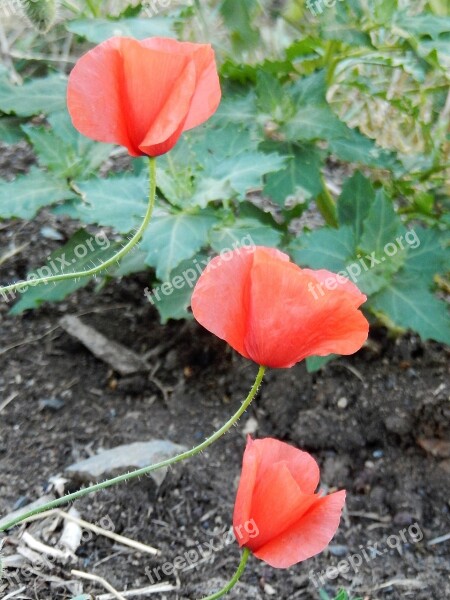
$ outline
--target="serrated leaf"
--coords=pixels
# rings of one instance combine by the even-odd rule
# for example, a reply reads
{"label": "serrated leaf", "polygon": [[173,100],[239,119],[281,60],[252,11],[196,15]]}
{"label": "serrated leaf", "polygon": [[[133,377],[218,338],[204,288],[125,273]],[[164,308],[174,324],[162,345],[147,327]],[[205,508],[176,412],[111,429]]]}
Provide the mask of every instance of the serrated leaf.
{"label": "serrated leaf", "polygon": [[72,148],[51,130],[43,127],[36,127],[29,125],[25,125],[21,127],[33,146],[38,158],[39,164],[59,174],[63,177],[70,175],[70,168],[75,159]]}
{"label": "serrated leaf", "polygon": [[276,77],[261,69],[257,70],[257,83],[256,87],[257,101],[257,106],[261,112],[271,116],[277,122],[282,122],[289,118],[294,110],[293,102],[289,94],[286,94],[284,88]]}
{"label": "serrated leaf", "polygon": [[358,261],[354,263],[359,265],[361,271],[357,276],[357,285],[364,293],[371,295],[386,287],[394,274],[401,268],[405,261],[407,252],[406,245],[402,240],[406,231],[394,209],[392,202],[387,198],[383,190],[378,190],[375,199],[369,209],[367,216],[363,221],[362,234],[358,244],[360,251],[357,255]]}
{"label": "serrated leaf", "polygon": [[148,190],[148,185],[146,177],[122,176],[105,179],[93,179],[83,182],[77,182],[77,186],[83,195],[84,203],[78,202],[75,207],[77,218],[86,223],[95,223],[99,225],[112,227],[120,233],[128,233],[141,222],[146,210]]}
{"label": "serrated leaf", "polygon": [[180,263],[170,274],[170,278],[164,284],[156,285],[150,290],[146,290],[148,300],[158,309],[163,325],[170,319],[185,319],[192,318],[191,313],[187,310],[190,305],[193,288],[201,273],[208,263],[211,258],[204,254],[197,254],[191,258]]}
{"label": "serrated leaf", "polygon": [[356,240],[359,240],[362,234],[364,221],[367,217],[371,206],[375,199],[375,191],[370,181],[364,176],[360,172],[356,172],[353,176],[345,181],[341,194],[337,202],[337,209],[339,224],[351,226],[355,233]]}
{"label": "serrated leaf", "polygon": [[269,174],[266,178],[266,184],[264,188],[264,195],[268,196],[283,208],[286,200],[290,196],[295,196],[303,200],[307,200],[318,195],[322,189],[321,171],[322,159],[320,151],[313,145],[305,145],[301,147],[289,145],[279,149],[285,151],[288,156],[285,162],[286,167],[278,172]]}
{"label": "serrated leaf", "polygon": [[326,99],[327,86],[324,72],[320,71],[300,80],[285,92],[291,93],[295,103],[295,115],[281,128],[281,132],[288,141],[310,141],[318,139],[329,140],[337,138],[346,138],[348,133],[349,129],[332,111]]}
{"label": "serrated leaf", "polygon": [[73,178],[86,178],[92,175],[107,159],[114,148],[113,144],[100,143],[93,141],[81,134],[73,127],[71,119],[67,111],[63,111],[50,114],[48,118],[54,133],[72,149],[72,155],[70,165],[69,176]]}
{"label": "serrated leaf", "polygon": [[400,272],[386,288],[370,300],[369,307],[377,313],[385,315],[397,326],[417,332],[423,340],[431,339],[450,345],[450,320],[447,305],[417,281],[416,277],[406,272]]}
{"label": "serrated leaf", "polygon": [[238,123],[241,127],[243,123],[248,124],[253,123],[256,109],[256,97],[254,91],[252,91],[245,95],[233,95],[223,98],[216,113],[213,118],[215,123],[220,124],[226,127],[230,123]]}
{"label": "serrated leaf", "polygon": [[378,190],[376,196],[369,209],[367,216],[363,221],[362,234],[358,245],[367,252],[375,252],[377,256],[381,256],[385,255],[385,245],[391,243],[395,243],[398,235],[404,231],[401,221],[394,209],[392,201],[387,198],[384,190]]}
{"label": "serrated leaf", "polygon": [[173,29],[174,19],[167,16],[155,16],[151,18],[144,18],[140,17],[132,18],[125,18],[118,20],[96,18],[95,20],[91,19],[84,19],[69,21],[66,25],[66,29],[71,32],[83,37],[89,41],[98,44],[114,36],[131,37],[141,40],[146,38],[155,36],[164,37],[175,37],[176,35]]}
{"label": "serrated leaf", "polygon": [[69,190],[65,181],[57,179],[51,173],[46,173],[34,166],[27,175],[18,176],[13,182],[8,182],[0,181],[0,219],[18,218],[25,219],[32,219],[42,207],[53,204],[60,201],[75,198],[75,194]]}
{"label": "serrated leaf", "polygon": [[298,106],[296,116],[287,123],[281,130],[287,140],[296,141],[329,140],[336,138],[344,138],[347,132],[347,126],[334,114],[329,106],[325,105],[313,105]]}
{"label": "serrated leaf", "polygon": [[405,233],[405,244],[409,249],[406,261],[404,267],[405,272],[413,276],[426,285],[430,285],[435,274],[443,273],[450,268],[450,248],[444,248],[441,243],[441,239],[438,231],[430,229],[424,229],[417,226]]}
{"label": "serrated leaf", "polygon": [[258,140],[253,138],[248,131],[239,124],[231,123],[226,126],[209,124],[186,134],[172,151],[158,160],[157,175],[158,187],[172,204],[181,208],[196,206],[206,206],[209,198],[229,198],[232,194],[232,189],[222,182],[210,183],[215,188],[209,190],[206,198],[199,198],[196,194],[196,188],[204,178],[209,178],[226,158],[231,157],[257,149]]}
{"label": "serrated leaf", "polygon": [[7,144],[14,144],[20,141],[25,137],[24,133],[21,128],[22,120],[18,118],[12,117],[8,117],[0,116],[0,141]]}
{"label": "serrated leaf", "polygon": [[[46,277],[60,274],[87,270],[98,264],[107,260],[117,252],[121,246],[117,244],[112,244],[104,234],[91,234],[84,230],[79,230],[63,247],[58,249],[51,254],[45,265],[32,271],[33,275]],[[88,284],[91,278],[85,277],[77,280],[67,280],[54,283],[31,285],[20,294],[20,299],[13,307],[9,313],[17,315],[28,309],[35,309],[45,302],[55,302],[63,300],[66,296]]]}
{"label": "serrated leaf", "polygon": [[270,247],[275,247],[279,246],[282,240],[282,233],[271,226],[255,219],[247,218],[238,218],[231,226],[220,226],[220,228],[213,230],[210,235],[210,243],[212,248],[218,253],[227,250],[232,250],[239,247],[258,245]]}
{"label": "serrated leaf", "polygon": [[66,98],[67,78],[60,74],[52,74],[46,77],[34,79],[21,86],[13,85],[4,79],[0,79],[0,110],[8,114],[14,114],[18,116],[29,117],[42,113],[46,115],[55,112],[64,110],[66,106]]}
{"label": "serrated leaf", "polygon": [[208,169],[205,177],[199,181],[195,197],[195,202],[202,207],[206,206],[208,202],[218,200],[226,200],[235,196],[239,199],[244,200],[249,190],[263,189],[263,177],[267,174],[278,170],[284,167],[285,157],[275,153],[266,154],[261,152],[248,152],[229,157],[215,164],[212,169]]}
{"label": "serrated leaf", "polygon": [[192,257],[208,244],[208,237],[209,231],[218,219],[212,211],[206,210],[195,214],[179,213],[156,217],[151,222],[147,229],[141,242],[140,248],[147,251],[146,263],[155,268],[158,279],[165,282],[169,277],[171,272],[183,261]]}
{"label": "serrated leaf", "polygon": [[125,255],[120,261],[119,265],[114,269],[109,271],[109,276],[116,278],[123,277],[132,274],[148,271],[148,266],[146,262],[147,252],[143,250],[138,246],[135,246],[132,251]]}
{"label": "serrated leaf", "polygon": [[378,146],[374,141],[363,135],[355,129],[349,129],[345,138],[341,139],[331,139],[329,142],[329,148],[332,153],[342,160],[363,164],[374,168],[387,169],[392,170],[398,163],[394,154]]}
{"label": "serrated leaf", "polygon": [[415,36],[431,37],[433,39],[438,39],[443,33],[450,33],[450,17],[443,17],[424,12],[420,14],[412,15],[405,14],[405,12],[399,12],[394,20],[394,26]]}
{"label": "serrated leaf", "polygon": [[295,239],[288,247],[288,251],[293,257],[295,262],[301,266],[307,266],[316,269],[327,269],[333,272],[345,270],[349,262],[352,262],[355,251],[355,238],[354,233],[351,227],[345,226],[338,229],[324,228],[316,230],[309,234],[305,234],[300,237]]}

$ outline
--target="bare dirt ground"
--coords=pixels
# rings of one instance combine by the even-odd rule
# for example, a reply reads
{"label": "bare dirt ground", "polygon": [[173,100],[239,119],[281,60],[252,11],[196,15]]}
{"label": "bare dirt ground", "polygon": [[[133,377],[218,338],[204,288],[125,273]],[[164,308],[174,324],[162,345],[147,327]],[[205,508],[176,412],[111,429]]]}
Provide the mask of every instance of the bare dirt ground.
{"label": "bare dirt ground", "polygon": [[[240,559],[236,543],[225,544],[223,534],[231,525],[234,499],[245,442],[244,426],[258,428],[254,435],[277,437],[312,453],[321,465],[323,487],[348,489],[347,507],[339,531],[326,552],[289,570],[276,570],[252,558],[240,585],[229,598],[319,599],[318,586],[332,594],[342,586],[367,599],[439,600],[450,596],[449,542],[444,536],[449,533],[450,461],[448,456],[449,414],[448,348],[407,335],[396,340],[374,327],[369,344],[353,357],[339,359],[317,374],[307,374],[304,366],[269,372],[258,398],[240,424],[203,454],[170,470],[159,488],[149,477],[77,501],[75,505],[84,520],[161,550],[156,558],[101,536],[85,536],[72,562],[39,564],[29,552],[20,566],[8,566],[0,583],[0,598],[69,599],[80,586],[66,584],[80,579],[70,574],[72,568],[104,577],[117,590],[140,588],[165,580],[178,589],[140,597],[156,599],[196,599],[219,588],[233,573]],[[251,386],[257,367],[240,357],[193,322],[160,325],[155,310],[144,297],[148,274],[109,283],[100,294],[94,294],[92,285],[59,304],[12,318],[5,302],[0,302],[0,517],[48,493],[59,494],[57,477],[72,463],[104,449],[138,441],[165,439],[191,446],[204,439],[233,414]],[[42,262],[59,243],[43,238],[41,228],[49,223],[65,236],[71,226],[44,213],[34,223],[0,223],[0,252],[25,242],[30,245],[2,266],[0,281],[11,282]],[[121,377],[58,326],[60,317],[77,314],[87,324],[138,353],[154,351],[150,359],[153,372]],[[24,551],[20,536],[25,530],[53,547],[61,535],[60,522],[54,531],[38,522],[15,529],[4,540],[4,559]],[[194,561],[190,568],[165,576],[160,568],[194,549],[211,548],[205,560]],[[7,150],[0,148],[0,175],[22,169],[16,153],[13,165]],[[82,591],[99,597],[106,592],[102,585],[83,581]],[[345,559],[354,565],[336,579],[332,567]],[[81,483],[67,477],[65,492],[74,491]]]}

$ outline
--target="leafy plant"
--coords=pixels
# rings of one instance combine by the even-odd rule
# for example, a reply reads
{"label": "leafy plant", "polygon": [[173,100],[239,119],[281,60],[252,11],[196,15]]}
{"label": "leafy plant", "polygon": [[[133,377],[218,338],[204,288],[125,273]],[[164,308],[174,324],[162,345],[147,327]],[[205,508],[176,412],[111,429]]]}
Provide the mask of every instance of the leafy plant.
{"label": "leafy plant", "polygon": [[[107,5],[94,3],[64,13],[65,20],[55,28],[76,34],[79,43],[97,43],[117,33],[141,38],[153,35],[188,36],[199,28],[206,37],[215,23],[222,65],[223,101],[217,114],[204,126],[186,134],[174,150],[158,160],[157,175],[159,194],[155,216],[138,250],[116,269],[108,271],[108,278],[149,270],[150,289],[173,289],[170,294],[149,295],[164,319],[189,317],[190,285],[176,290],[168,284],[194,265],[204,265],[210,256],[245,240],[286,250],[299,265],[345,272],[368,295],[367,312],[395,331],[413,329],[423,338],[450,343],[450,328],[445,302],[434,293],[438,287],[445,290],[448,267],[448,176],[450,172],[448,127],[448,46],[444,43],[450,32],[450,20],[442,16],[440,2],[430,2],[422,13],[402,2],[381,2],[371,6],[357,0],[337,4],[319,16],[310,14],[299,0],[290,0],[283,9],[268,14],[265,3],[227,0],[145,17],[145,7],[130,5],[115,15],[107,14]],[[111,147],[89,141],[74,130],[65,112],[66,76],[53,71],[42,58],[38,76],[30,76],[27,61],[16,64],[26,80],[22,87],[11,83],[7,69],[0,69],[0,138],[9,143],[25,138],[34,150],[39,164],[13,182],[0,184],[0,218],[32,218],[44,205],[84,224],[110,228],[125,237],[137,227],[144,212],[147,185],[145,172],[137,160],[133,169],[104,179],[106,160],[119,154]],[[36,287],[22,294],[14,312],[61,298],[72,289],[64,281],[48,289]],[[297,223],[312,210],[320,213],[327,226],[312,231]],[[270,40],[274,22],[283,32],[275,52]],[[395,137],[389,134],[390,125],[397,127]],[[42,48],[42,39],[32,42]]]}

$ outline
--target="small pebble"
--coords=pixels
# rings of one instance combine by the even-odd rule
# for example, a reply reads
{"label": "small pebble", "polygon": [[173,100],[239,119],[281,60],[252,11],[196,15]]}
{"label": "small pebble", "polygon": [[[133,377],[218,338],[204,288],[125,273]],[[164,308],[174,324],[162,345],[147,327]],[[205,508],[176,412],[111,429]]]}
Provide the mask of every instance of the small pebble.
{"label": "small pebble", "polygon": [[343,409],[345,409],[348,405],[348,400],[346,397],[342,397],[338,400],[337,404],[338,408]]}
{"label": "small pebble", "polygon": [[43,399],[39,400],[38,404],[40,412],[41,411],[47,409],[54,410],[52,411],[57,411],[64,407],[65,404],[64,401],[57,398],[45,398],[47,399]]}

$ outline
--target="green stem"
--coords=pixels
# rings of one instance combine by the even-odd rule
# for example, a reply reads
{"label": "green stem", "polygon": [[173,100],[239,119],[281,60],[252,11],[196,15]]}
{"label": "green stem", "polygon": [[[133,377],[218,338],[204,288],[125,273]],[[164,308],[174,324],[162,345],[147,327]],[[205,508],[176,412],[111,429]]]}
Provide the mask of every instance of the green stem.
{"label": "green stem", "polygon": [[[33,285],[42,284],[47,284],[53,282],[92,276],[109,267],[121,259],[132,250],[135,245],[139,242],[151,219],[155,203],[156,187],[156,161],[152,156],[149,160],[150,184],[149,200],[146,213],[141,225],[134,235],[122,249],[118,253],[99,265],[90,269],[77,272],[65,273],[52,276],[33,279]],[[0,294],[5,298],[7,292],[18,290],[23,286],[29,285],[29,281],[23,281],[0,288]]]}
{"label": "green stem", "polygon": [[100,11],[99,7],[96,4],[95,0],[86,0],[86,4],[87,4],[91,12],[93,17],[96,18],[100,16]]}
{"label": "green stem", "polygon": [[204,598],[201,600],[215,600],[227,594],[238,582],[242,575],[244,571],[251,551],[247,548],[244,549],[239,566],[235,574],[228,584],[218,592],[214,594]]}
{"label": "green stem", "polygon": [[116,484],[128,481],[134,478],[142,476],[161,468],[168,467],[183,460],[191,457],[199,453],[204,450],[228,431],[239,419],[250,405],[258,390],[264,376],[267,367],[260,366],[254,383],[247,397],[237,412],[216,432],[202,443],[192,449],[171,458],[149,466],[141,468],[80,490],[76,492],[50,502],[33,510],[28,511],[20,516],[10,520],[0,528],[0,532],[9,530],[16,525],[35,515],[42,513],[78,499],[94,492],[108,488]]}

